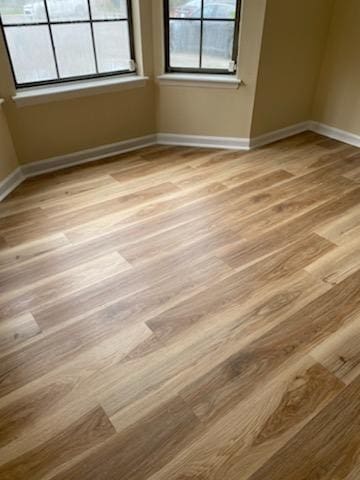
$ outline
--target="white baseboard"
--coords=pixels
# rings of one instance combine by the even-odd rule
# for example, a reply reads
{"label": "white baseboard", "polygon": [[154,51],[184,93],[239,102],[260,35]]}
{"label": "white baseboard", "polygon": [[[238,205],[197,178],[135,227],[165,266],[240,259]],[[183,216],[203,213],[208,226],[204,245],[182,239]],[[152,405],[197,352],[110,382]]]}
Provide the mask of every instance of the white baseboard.
{"label": "white baseboard", "polygon": [[161,133],[157,135],[157,143],[167,145],[171,145],[197,147],[227,149],[250,150],[250,143],[248,138],[228,137],[203,136],[191,135],[183,135]]}
{"label": "white baseboard", "polygon": [[360,136],[343,130],[339,129],[317,122],[309,122],[310,124],[309,129],[314,132],[325,136],[360,148]]}
{"label": "white baseboard", "polygon": [[291,126],[270,132],[250,139],[250,147],[255,148],[263,146],[286,138],[306,131],[310,129],[311,122],[305,121],[307,122],[302,122]]}
{"label": "white baseboard", "polygon": [[23,174],[22,169],[19,167],[9,175],[2,181],[0,183],[0,201],[2,200],[14,190],[25,178]]}
{"label": "white baseboard", "polygon": [[31,177],[77,165],[82,164],[139,149],[150,145],[159,144],[239,150],[247,150],[258,147],[310,130],[314,132],[360,148],[360,136],[316,122],[304,122],[250,139],[233,137],[223,137],[165,134],[149,135],[81,151],[66,155],[55,157],[45,160],[28,164],[18,168],[0,183],[0,202],[25,179]]}
{"label": "white baseboard", "polygon": [[89,162],[124,153],[151,145],[156,144],[156,135],[147,135],[149,136],[139,137],[133,139],[84,150],[70,154],[54,157],[49,159],[27,164],[22,167],[23,174],[27,178],[73,166]]}

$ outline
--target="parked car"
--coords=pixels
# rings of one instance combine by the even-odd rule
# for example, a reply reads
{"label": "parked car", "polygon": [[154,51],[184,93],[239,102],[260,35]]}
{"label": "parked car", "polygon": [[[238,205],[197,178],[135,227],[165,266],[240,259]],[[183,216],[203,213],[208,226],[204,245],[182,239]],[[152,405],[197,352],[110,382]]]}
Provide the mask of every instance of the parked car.
{"label": "parked car", "polygon": [[[72,0],[71,2],[64,0],[47,0],[47,2],[50,18],[54,20],[65,20],[84,19],[89,17],[87,1],[82,0]],[[33,21],[43,21],[45,14],[44,4],[43,1],[36,1],[36,0],[31,3],[25,4],[23,10],[25,15],[29,17]]]}
{"label": "parked car", "polygon": [[[191,1],[176,8],[172,13],[172,17],[182,19],[178,21],[171,20],[170,48],[173,53],[182,52],[194,52],[194,46],[198,41],[198,34],[192,21],[185,21],[184,18],[193,19],[201,17],[201,8],[198,1]],[[203,53],[207,55],[230,58],[232,49],[233,41],[234,22],[220,22],[212,21],[205,24],[205,37],[211,38],[211,42],[206,43],[203,47]],[[227,3],[219,0],[212,3],[207,3],[204,7],[204,18],[235,19],[236,13],[233,1]]]}
{"label": "parked car", "polygon": [[198,0],[194,0],[186,3],[186,4],[175,7],[171,10],[170,15],[172,17],[183,18],[187,18],[196,17],[196,12],[197,12],[199,16],[200,11],[199,8],[199,2]]}
{"label": "parked car", "polygon": [[[204,6],[204,18],[219,18],[234,19],[236,15],[236,6],[233,0],[216,0],[211,3],[206,3]],[[192,0],[182,5],[180,5],[174,8],[171,14],[172,17],[181,18],[199,18],[201,14],[201,3],[197,0]]]}

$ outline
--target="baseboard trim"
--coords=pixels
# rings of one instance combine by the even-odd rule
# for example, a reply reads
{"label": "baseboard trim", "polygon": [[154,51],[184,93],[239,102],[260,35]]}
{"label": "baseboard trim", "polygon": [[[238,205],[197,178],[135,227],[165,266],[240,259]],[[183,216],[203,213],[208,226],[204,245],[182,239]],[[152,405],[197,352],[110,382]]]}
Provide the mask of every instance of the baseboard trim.
{"label": "baseboard trim", "polygon": [[360,136],[328,125],[317,122],[309,122],[310,124],[309,129],[314,132],[350,145],[360,148]]}
{"label": "baseboard trim", "polygon": [[157,135],[157,143],[167,145],[171,145],[195,147],[216,148],[223,149],[250,150],[250,143],[248,138],[228,137],[205,136],[189,135],[183,135],[173,134],[161,133]]}
{"label": "baseboard trim", "polygon": [[309,130],[312,122],[305,121],[307,122],[302,122],[294,125],[270,132],[250,139],[250,148],[257,148],[286,138],[294,135],[302,133]]}
{"label": "baseboard trim", "polygon": [[23,174],[27,178],[62,169],[102,159],[142,148],[156,143],[156,135],[147,135],[149,136],[139,137],[133,139],[84,150],[70,154],[54,157],[49,159],[27,164],[22,167]]}
{"label": "baseboard trim", "polygon": [[21,168],[19,166],[17,169],[10,174],[3,180],[0,183],[0,201],[2,200],[12,192],[16,187],[22,183],[25,178]]}
{"label": "baseboard trim", "polygon": [[274,142],[309,130],[319,134],[360,148],[360,136],[318,122],[307,121],[250,139],[233,137],[220,137],[170,134],[157,134],[145,136],[81,151],[66,155],[55,157],[45,160],[28,164],[18,168],[0,183],[0,201],[2,200],[27,178],[77,165],[83,164],[157,144],[212,148],[240,150],[248,150],[266,145]]}

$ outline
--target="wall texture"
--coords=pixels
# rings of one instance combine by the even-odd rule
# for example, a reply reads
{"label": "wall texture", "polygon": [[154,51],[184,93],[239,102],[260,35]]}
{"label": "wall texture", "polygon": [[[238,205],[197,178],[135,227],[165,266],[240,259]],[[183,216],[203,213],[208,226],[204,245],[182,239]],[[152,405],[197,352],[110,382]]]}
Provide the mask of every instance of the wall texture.
{"label": "wall texture", "polygon": [[152,85],[146,87],[109,94],[100,95],[19,108],[13,106],[9,108],[9,122],[19,158],[22,164],[112,143],[149,134],[155,132],[155,121]]}
{"label": "wall texture", "polygon": [[[146,87],[118,92],[49,103],[40,105],[17,108],[10,98],[15,93],[3,42],[0,42],[0,71],[5,74],[0,75],[0,97],[8,98],[7,107],[8,121],[20,163],[32,162],[124,140],[131,138],[147,135],[155,132],[155,99],[153,82],[149,81]],[[140,69],[147,75],[152,75],[152,49],[151,2],[147,0],[135,0],[134,5],[139,1],[141,9],[135,8],[135,22],[137,26],[136,37],[138,48],[138,56],[143,53],[144,63]],[[140,11],[142,16],[136,16]]]}
{"label": "wall texture", "polygon": [[321,60],[324,53],[332,9],[333,0],[268,0],[266,14],[256,93],[251,132],[252,136],[256,136],[302,122],[309,120],[311,116],[313,99],[320,70]]}
{"label": "wall texture", "polygon": [[[239,137],[249,137],[255,94],[263,27],[266,5],[266,0],[243,0],[239,50],[239,75],[245,85],[240,86],[238,90],[228,90],[213,88],[186,87],[157,85],[157,128],[160,133]],[[154,53],[155,73],[160,74],[164,72],[163,57],[163,23],[162,0],[154,0],[153,4],[154,40]]]}
{"label": "wall texture", "polygon": [[359,57],[360,35],[360,2],[356,0],[336,0],[333,13],[328,42],[314,104],[313,116],[315,120],[360,136],[360,64]]}
{"label": "wall texture", "polygon": [[10,174],[18,167],[17,157],[15,151],[13,143],[8,127],[7,122],[4,112],[0,104],[0,182],[6,178]]}

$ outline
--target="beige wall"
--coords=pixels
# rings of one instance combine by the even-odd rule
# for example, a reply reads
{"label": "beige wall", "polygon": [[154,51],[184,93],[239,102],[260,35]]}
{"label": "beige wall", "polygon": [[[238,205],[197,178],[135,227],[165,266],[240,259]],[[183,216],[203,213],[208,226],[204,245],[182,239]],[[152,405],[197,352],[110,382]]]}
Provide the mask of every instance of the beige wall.
{"label": "beige wall", "polygon": [[331,16],[333,0],[268,0],[264,29],[254,112],[251,131],[252,136],[256,136],[302,122],[310,119],[314,94],[319,74],[321,61],[325,46]]}
{"label": "beige wall", "polygon": [[13,143],[8,127],[7,122],[4,112],[0,104],[0,182],[6,178],[10,174],[18,167],[17,159]]}
{"label": "beige wall", "polygon": [[[155,132],[155,100],[153,82],[149,81],[147,87],[130,90],[38,105],[19,108],[11,101],[11,96],[15,93],[3,42],[0,42],[0,95],[7,99],[7,111],[9,124],[20,163],[27,163],[120,141],[153,133]],[[133,0],[135,8],[135,18],[138,53],[139,59],[142,51],[145,64],[140,67],[146,75],[152,75],[152,47],[151,4],[150,0]],[[140,2],[140,11],[136,6]],[[141,10],[141,18],[137,15]],[[140,35],[140,21],[141,23],[141,38]]]}
{"label": "beige wall", "polygon": [[355,134],[360,135],[360,61],[359,57],[360,37],[360,0],[336,0],[331,25],[330,32],[314,105],[313,116],[314,120]]}
{"label": "beige wall", "polygon": [[[311,119],[312,113],[314,119],[345,130],[360,134],[360,65],[357,46],[360,42],[360,1],[351,0],[295,0],[243,0],[239,52],[239,76],[245,84],[234,90],[217,88],[168,86],[158,84],[156,77],[164,72],[162,0],[133,0],[137,51],[137,59],[144,59],[140,64],[140,72],[151,77],[146,87],[20,108],[16,107],[11,98],[15,91],[3,42],[0,40],[0,95],[6,99],[6,115],[19,163],[27,163],[158,132],[163,133],[233,137],[255,136]],[[1,150],[3,158],[0,172],[10,171],[16,164],[16,159],[4,118],[1,113]]]}
{"label": "beige wall", "polygon": [[[239,49],[239,75],[245,84],[236,90],[227,90],[219,88],[161,86],[157,85],[157,128],[160,133],[237,137],[249,137],[254,100],[264,18],[266,4],[266,0],[243,0],[242,16]],[[163,27],[162,0],[154,0],[153,18],[154,22],[154,48],[155,72],[159,74],[164,73],[163,56]]]}
{"label": "beige wall", "polygon": [[155,123],[152,86],[145,87],[116,93],[99,95],[27,107],[17,108],[13,105],[9,110],[9,123],[16,147],[20,162],[25,163],[32,162],[120,141],[149,134],[155,132]]}

